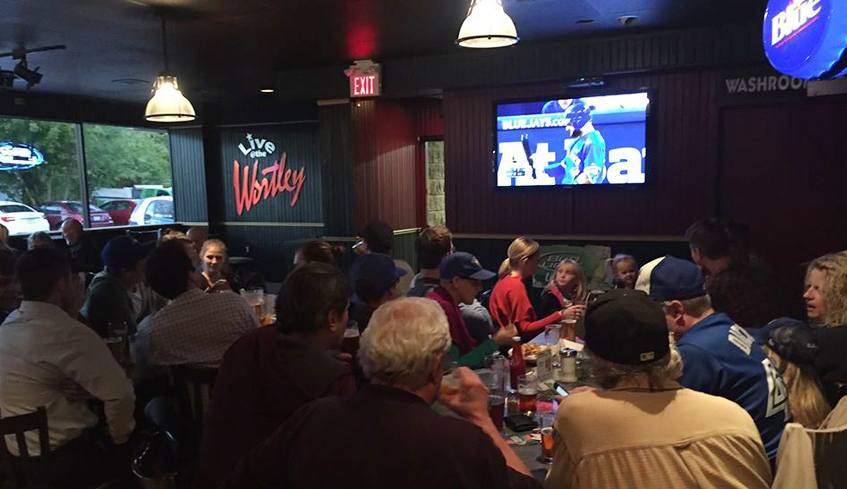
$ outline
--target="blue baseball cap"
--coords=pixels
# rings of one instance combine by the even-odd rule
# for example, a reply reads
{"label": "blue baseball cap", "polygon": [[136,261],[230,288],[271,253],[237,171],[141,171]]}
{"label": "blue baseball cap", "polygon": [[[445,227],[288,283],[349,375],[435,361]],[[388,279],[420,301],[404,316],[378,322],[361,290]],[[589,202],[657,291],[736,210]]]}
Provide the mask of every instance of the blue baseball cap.
{"label": "blue baseball cap", "polygon": [[114,238],[108,241],[101,253],[101,258],[105,266],[110,273],[119,274],[122,269],[130,269],[135,267],[137,263],[145,259],[155,246],[155,242],[141,244],[129,236],[123,235]]}
{"label": "blue baseball cap", "polygon": [[496,276],[496,273],[482,268],[478,259],[469,253],[463,252],[457,252],[443,258],[439,266],[439,270],[440,278],[448,280],[457,277],[476,280],[487,280]]}
{"label": "blue baseball cap", "polygon": [[701,271],[693,262],[668,255],[654,260],[642,266],[636,284],[635,288],[644,292],[656,301],[685,300],[700,297],[706,294],[705,286]]}
{"label": "blue baseball cap", "polygon": [[806,323],[795,319],[783,317],[772,320],[765,326],[757,330],[748,330],[754,337],[759,344],[767,346],[782,358],[796,364],[805,365],[813,365],[817,355],[818,347],[813,328]]}
{"label": "blue baseball cap", "polygon": [[392,258],[387,255],[379,253],[367,253],[358,258],[354,263],[351,272],[351,277],[354,284],[359,281],[364,281],[373,286],[375,290],[381,293],[386,291],[396,284],[401,277],[408,273],[401,268],[396,267]]}

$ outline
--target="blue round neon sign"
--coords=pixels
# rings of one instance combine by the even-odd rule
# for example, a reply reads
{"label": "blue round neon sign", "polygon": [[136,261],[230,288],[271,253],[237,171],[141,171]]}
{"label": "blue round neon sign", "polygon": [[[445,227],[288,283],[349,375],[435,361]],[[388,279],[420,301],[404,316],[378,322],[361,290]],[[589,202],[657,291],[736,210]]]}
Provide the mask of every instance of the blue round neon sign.
{"label": "blue round neon sign", "polygon": [[769,0],[763,23],[763,42],[766,55],[772,66],[784,74],[803,79],[833,78],[847,73],[847,0]]}
{"label": "blue round neon sign", "polygon": [[11,171],[28,170],[44,163],[44,157],[40,150],[32,146],[26,144],[8,141],[4,142],[0,142],[0,171]]}

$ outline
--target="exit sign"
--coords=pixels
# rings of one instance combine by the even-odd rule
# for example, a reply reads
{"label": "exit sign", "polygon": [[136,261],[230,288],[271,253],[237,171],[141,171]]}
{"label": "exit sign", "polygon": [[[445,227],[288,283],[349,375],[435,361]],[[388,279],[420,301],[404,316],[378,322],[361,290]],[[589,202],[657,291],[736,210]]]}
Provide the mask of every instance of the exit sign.
{"label": "exit sign", "polygon": [[381,95],[381,76],[380,65],[369,61],[358,61],[346,71],[349,78],[350,94],[350,98],[355,98],[376,97]]}

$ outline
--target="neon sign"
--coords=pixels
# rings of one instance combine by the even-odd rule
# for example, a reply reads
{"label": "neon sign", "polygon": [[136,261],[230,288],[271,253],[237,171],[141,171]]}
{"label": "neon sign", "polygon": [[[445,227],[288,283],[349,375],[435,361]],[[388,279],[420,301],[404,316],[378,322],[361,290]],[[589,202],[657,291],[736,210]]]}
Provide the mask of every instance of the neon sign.
{"label": "neon sign", "polygon": [[772,66],[782,73],[801,79],[828,79],[847,74],[847,3],[842,0],[770,0],[765,15],[763,26],[763,42],[766,55]]}
{"label": "neon sign", "polygon": [[32,146],[26,144],[7,141],[5,142],[0,142],[0,171],[14,171],[27,170],[39,165],[45,163],[44,157],[40,150]]}
{"label": "neon sign", "polygon": [[350,98],[376,97],[381,95],[381,66],[369,60],[361,60],[356,62],[344,72],[349,78],[350,94]]}
{"label": "neon sign", "polygon": [[238,147],[241,153],[254,159],[252,166],[248,163],[242,166],[237,159],[233,161],[233,183],[235,194],[236,211],[238,216],[250,211],[252,207],[264,201],[275,197],[279,194],[292,193],[289,204],[292,208],[297,204],[305,181],[305,166],[296,171],[288,168],[287,154],[283,153],[273,164],[259,171],[259,158],[268,157],[277,150],[275,144],[265,139],[254,138],[250,133],[247,135],[248,147],[241,143]]}

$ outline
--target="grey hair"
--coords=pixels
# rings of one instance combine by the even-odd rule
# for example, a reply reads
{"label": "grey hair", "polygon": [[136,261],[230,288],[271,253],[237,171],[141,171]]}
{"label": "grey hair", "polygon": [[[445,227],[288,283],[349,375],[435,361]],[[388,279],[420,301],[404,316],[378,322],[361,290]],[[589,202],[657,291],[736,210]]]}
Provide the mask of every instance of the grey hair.
{"label": "grey hair", "polygon": [[442,308],[433,300],[422,298],[404,298],[384,304],[375,311],[362,335],[359,359],[365,374],[373,383],[405,387],[409,389],[416,389],[426,385],[436,357],[448,353],[452,343],[446,316]]}
{"label": "grey hair", "polygon": [[668,382],[679,379],[683,372],[683,362],[680,353],[671,341],[669,353],[660,359],[644,365],[626,365],[610,362],[599,357],[589,350],[593,375],[595,380],[600,387],[607,389],[616,387],[624,381],[639,380],[646,380],[647,387],[652,390],[663,388]]}

